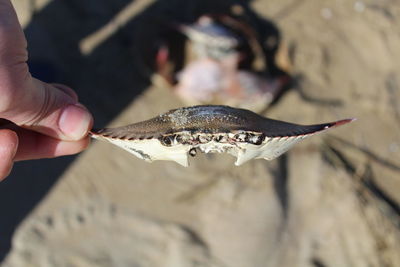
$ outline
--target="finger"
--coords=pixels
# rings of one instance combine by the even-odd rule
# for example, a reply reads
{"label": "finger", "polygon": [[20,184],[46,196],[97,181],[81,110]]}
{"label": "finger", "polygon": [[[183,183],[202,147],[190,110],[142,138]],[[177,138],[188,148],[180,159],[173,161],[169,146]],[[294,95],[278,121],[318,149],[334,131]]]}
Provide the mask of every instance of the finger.
{"label": "finger", "polygon": [[36,132],[25,129],[20,128],[16,130],[19,141],[18,149],[13,160],[18,161],[45,158],[52,158],[62,156],[75,154],[80,152],[87,148],[90,142],[89,137],[82,139],[78,141],[64,141],[53,138]]}
{"label": "finger", "polygon": [[[6,95],[0,102],[9,102],[8,107],[0,113],[1,116],[25,128],[31,129],[58,139],[69,141],[81,139],[86,136],[93,123],[93,118],[86,108],[76,101],[76,96],[72,97],[64,92],[64,90],[69,90],[64,87],[60,90],[53,86],[33,78],[27,78],[31,80],[20,86],[15,85],[19,83],[11,83],[2,91],[6,91]],[[0,70],[0,80],[1,82],[1,68]],[[9,89],[14,87],[14,91]],[[2,89],[0,82],[0,90]],[[22,89],[25,85],[25,90]]]}
{"label": "finger", "polygon": [[14,159],[18,146],[18,138],[16,133],[10,130],[6,129],[0,129],[0,181],[10,174],[10,170],[11,171]]}
{"label": "finger", "polygon": [[[17,149],[14,157],[14,161],[34,159],[45,158],[50,158],[67,155],[75,154],[82,151],[87,148],[87,147],[90,142],[89,138],[85,138],[81,140],[72,142],[68,141],[63,141],[29,130],[20,127],[6,120],[0,119],[0,131],[10,131],[17,139],[18,149]],[[9,145],[13,142],[9,142],[5,145]]]}

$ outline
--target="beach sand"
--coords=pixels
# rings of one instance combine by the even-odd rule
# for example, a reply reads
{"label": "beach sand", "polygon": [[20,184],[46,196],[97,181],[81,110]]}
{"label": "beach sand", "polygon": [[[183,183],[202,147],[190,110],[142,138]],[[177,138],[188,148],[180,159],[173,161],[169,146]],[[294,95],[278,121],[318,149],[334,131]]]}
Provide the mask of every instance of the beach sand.
{"label": "beach sand", "polygon": [[[233,166],[234,158],[228,155],[209,154],[190,159],[191,167],[184,168],[172,162],[147,163],[108,143],[92,142],[88,150],[76,156],[16,163],[13,172],[0,186],[0,259],[2,267],[39,266],[185,266],[259,267],[264,266],[400,266],[400,103],[400,3],[396,1],[305,1],[252,1],[253,10],[274,24],[280,32],[281,42],[290,60],[290,70],[295,80],[294,86],[273,106],[262,115],[303,125],[356,117],[358,121],[303,141],[285,155],[274,161],[254,160],[239,167]],[[149,71],[135,62],[141,47],[155,44],[142,42],[139,33],[146,31],[148,17],[166,6],[170,14],[183,14],[199,2],[138,0],[100,1],[43,1],[15,0],[16,8],[28,38],[31,72],[38,78],[67,84],[76,90],[81,100],[93,113],[96,127],[120,126],[146,119],[183,105],[169,90],[151,85],[146,76]]]}

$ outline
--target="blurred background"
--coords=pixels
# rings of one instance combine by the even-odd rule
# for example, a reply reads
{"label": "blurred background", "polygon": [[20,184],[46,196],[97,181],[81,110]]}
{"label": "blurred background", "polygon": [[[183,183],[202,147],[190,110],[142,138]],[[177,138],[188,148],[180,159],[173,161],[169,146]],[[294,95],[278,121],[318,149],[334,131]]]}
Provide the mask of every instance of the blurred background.
{"label": "blurred background", "polygon": [[[187,169],[170,162],[146,163],[109,144],[93,142],[87,151],[76,156],[16,163],[12,173],[0,186],[0,265],[5,267],[34,266],[158,266],[168,267],[189,266],[257,267],[262,266],[400,266],[400,2],[395,0],[279,0],[258,0],[251,1],[213,0],[13,0],[28,41],[31,71],[35,77],[51,82],[65,83],[73,88],[95,117],[95,127],[120,126],[147,119],[173,108],[200,103],[232,104],[252,109],[267,117],[303,124],[318,123],[352,117],[359,118],[356,122],[308,139],[274,161],[255,160],[238,167],[233,166],[234,157],[217,154],[198,155]],[[234,92],[219,90],[206,98],[202,86],[214,74],[213,69],[239,90]],[[201,56],[196,48],[215,39],[215,33],[239,43],[234,47],[207,47],[207,57]],[[190,29],[199,30],[204,39],[199,40],[190,35]],[[205,73],[205,78],[196,81],[197,76]]]}

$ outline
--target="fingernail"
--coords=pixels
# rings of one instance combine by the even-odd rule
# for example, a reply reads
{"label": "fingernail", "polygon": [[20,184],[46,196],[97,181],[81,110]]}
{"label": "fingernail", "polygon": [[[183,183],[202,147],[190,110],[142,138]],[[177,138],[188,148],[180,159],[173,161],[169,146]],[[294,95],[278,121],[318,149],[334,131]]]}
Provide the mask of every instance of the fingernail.
{"label": "fingernail", "polygon": [[65,107],[59,119],[59,127],[63,134],[68,138],[72,140],[79,140],[83,138],[87,133],[92,123],[92,117],[88,111],[80,104],[76,104],[74,105],[70,105]]}

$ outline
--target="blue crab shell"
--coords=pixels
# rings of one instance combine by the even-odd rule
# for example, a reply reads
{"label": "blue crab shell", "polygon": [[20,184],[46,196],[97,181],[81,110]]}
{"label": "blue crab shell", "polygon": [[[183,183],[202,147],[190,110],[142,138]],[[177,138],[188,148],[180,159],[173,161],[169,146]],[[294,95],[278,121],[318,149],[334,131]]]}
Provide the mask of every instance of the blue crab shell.
{"label": "blue crab shell", "polygon": [[281,155],[299,141],[316,133],[351,122],[355,119],[347,119],[329,123],[310,125],[300,125],[266,118],[248,110],[222,106],[204,105],[175,109],[148,120],[117,128],[107,128],[90,132],[92,137],[110,142],[149,162],[156,160],[172,160],[184,166],[188,166],[188,154],[194,156],[198,150],[205,153],[220,152],[227,152],[237,157],[235,165],[240,165],[253,158],[262,158],[271,160]]}

